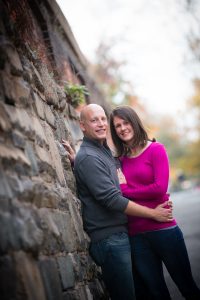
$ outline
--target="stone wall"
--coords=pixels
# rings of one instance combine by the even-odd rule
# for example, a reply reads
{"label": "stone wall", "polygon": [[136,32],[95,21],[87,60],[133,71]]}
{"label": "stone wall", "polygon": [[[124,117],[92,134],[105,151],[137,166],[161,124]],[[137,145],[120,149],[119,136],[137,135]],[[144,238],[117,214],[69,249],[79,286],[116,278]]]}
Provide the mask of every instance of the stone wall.
{"label": "stone wall", "polygon": [[86,98],[86,103],[95,102],[101,104],[107,111],[110,107],[103,99],[101,94],[87,70],[87,63],[80,50],[75,40],[68,24],[55,1],[51,0],[10,0],[0,1],[0,178],[0,300],[17,299],[30,300],[107,299],[106,293],[101,279],[99,270],[88,255],[88,239],[82,228],[82,222],[80,214],[80,204],[76,196],[76,187],[71,165],[65,151],[60,142],[62,138],[68,140],[74,148],[82,137],[78,124],[78,115],[75,109],[68,101],[62,87],[65,81],[86,85],[90,92],[90,96]]}

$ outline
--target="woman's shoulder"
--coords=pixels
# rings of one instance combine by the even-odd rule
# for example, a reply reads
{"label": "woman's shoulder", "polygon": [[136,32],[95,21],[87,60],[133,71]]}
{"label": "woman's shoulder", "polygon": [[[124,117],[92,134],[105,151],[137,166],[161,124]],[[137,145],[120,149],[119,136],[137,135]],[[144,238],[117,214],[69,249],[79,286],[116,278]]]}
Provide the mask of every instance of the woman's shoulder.
{"label": "woman's shoulder", "polygon": [[164,144],[161,143],[157,141],[155,141],[151,143],[151,149],[156,151],[157,149],[157,151],[161,150],[165,150],[166,151]]}

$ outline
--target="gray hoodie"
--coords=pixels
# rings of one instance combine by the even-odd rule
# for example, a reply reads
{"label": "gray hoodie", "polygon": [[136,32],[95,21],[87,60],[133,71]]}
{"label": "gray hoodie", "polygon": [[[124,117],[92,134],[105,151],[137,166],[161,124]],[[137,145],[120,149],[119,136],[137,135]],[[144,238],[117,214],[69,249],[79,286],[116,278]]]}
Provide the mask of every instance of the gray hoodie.
{"label": "gray hoodie", "polygon": [[116,162],[110,150],[106,144],[102,145],[97,141],[84,137],[83,141],[75,159],[74,169],[77,185],[78,196],[82,204],[82,214],[84,229],[92,240],[94,242],[105,238],[112,234],[119,232],[127,232],[127,217],[124,212],[129,200],[122,196],[117,175]]}

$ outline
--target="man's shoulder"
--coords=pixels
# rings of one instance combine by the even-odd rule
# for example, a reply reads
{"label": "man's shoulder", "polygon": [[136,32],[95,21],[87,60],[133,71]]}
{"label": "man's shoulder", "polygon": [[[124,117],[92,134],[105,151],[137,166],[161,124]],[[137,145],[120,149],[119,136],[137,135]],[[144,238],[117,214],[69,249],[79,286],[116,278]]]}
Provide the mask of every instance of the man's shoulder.
{"label": "man's shoulder", "polygon": [[87,144],[82,144],[80,147],[80,148],[76,156],[78,157],[93,156],[97,156],[97,149],[95,147],[86,145]]}
{"label": "man's shoulder", "polygon": [[78,163],[79,165],[83,162],[91,158],[94,160],[94,158],[98,158],[98,154],[96,150],[92,147],[86,146],[88,145],[84,146],[86,145],[81,145],[81,146],[75,158],[75,162],[76,166]]}

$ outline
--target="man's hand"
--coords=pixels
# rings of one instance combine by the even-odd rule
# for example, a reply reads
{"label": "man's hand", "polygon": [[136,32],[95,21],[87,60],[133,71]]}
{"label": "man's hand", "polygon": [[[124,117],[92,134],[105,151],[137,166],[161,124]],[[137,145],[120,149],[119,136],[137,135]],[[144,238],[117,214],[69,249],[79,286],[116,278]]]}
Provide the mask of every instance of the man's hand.
{"label": "man's hand", "polygon": [[62,144],[64,147],[68,155],[70,162],[73,163],[75,159],[75,154],[76,156],[75,152],[70,145],[69,142],[63,139],[62,140]]}
{"label": "man's hand", "polygon": [[[154,210],[154,220],[158,221],[159,222],[168,222],[173,220],[172,209],[172,202],[170,202],[170,206],[168,202],[169,201],[167,201],[162,204],[158,205]],[[165,207],[167,206],[168,208]]]}

